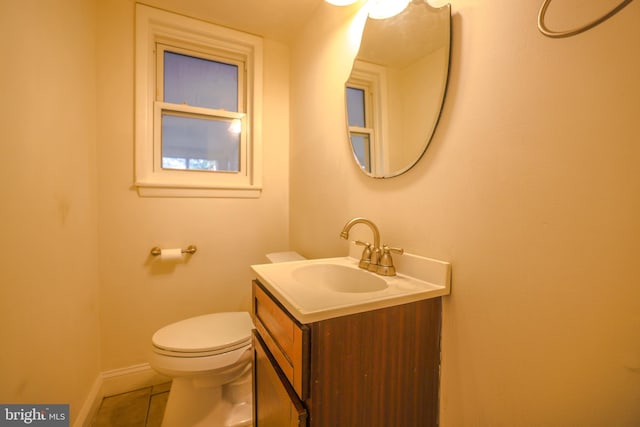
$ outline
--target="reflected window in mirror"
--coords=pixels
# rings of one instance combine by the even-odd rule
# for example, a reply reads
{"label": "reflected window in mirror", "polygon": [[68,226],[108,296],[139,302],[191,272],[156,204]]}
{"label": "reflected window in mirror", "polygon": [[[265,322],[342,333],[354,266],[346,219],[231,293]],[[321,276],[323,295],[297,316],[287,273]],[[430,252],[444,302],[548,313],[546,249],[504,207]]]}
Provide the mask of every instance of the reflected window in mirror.
{"label": "reflected window in mirror", "polygon": [[359,87],[347,87],[347,103],[349,122],[349,133],[353,152],[360,166],[368,172],[371,172],[371,145],[375,138],[374,130],[369,126],[371,121],[370,116],[371,107],[367,101],[370,97],[367,88]]}
{"label": "reflected window in mirror", "polygon": [[385,122],[387,101],[386,100],[386,77],[384,68],[361,61],[356,61],[349,80],[346,86],[347,114],[349,134],[354,156],[363,171],[370,174],[383,167],[385,157],[386,131]]}

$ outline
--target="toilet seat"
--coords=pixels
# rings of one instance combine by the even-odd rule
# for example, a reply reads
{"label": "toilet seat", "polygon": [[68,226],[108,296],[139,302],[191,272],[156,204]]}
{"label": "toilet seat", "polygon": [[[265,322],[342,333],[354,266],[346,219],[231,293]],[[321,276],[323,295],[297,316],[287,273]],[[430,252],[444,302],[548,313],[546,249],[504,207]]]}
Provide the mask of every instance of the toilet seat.
{"label": "toilet seat", "polygon": [[246,312],[227,312],[203,315],[180,321],[166,326],[158,330],[152,337],[153,349],[155,353],[168,356],[188,358],[193,357],[204,357],[228,353],[251,345],[251,332],[253,325],[250,315]]}

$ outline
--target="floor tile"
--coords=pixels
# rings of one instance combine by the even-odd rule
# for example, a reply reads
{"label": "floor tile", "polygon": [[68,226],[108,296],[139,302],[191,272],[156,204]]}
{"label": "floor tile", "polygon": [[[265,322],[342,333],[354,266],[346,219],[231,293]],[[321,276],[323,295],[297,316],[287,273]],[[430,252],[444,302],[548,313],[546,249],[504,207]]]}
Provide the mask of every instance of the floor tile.
{"label": "floor tile", "polygon": [[160,427],[161,425],[169,393],[165,391],[160,393],[154,394],[151,397],[146,424],[146,427]]}
{"label": "floor tile", "polygon": [[167,383],[158,384],[153,386],[151,394],[156,394],[169,391],[171,386],[171,382],[165,382]]}
{"label": "floor tile", "polygon": [[92,425],[94,427],[145,427],[151,393],[151,386],[143,389],[104,398]]}

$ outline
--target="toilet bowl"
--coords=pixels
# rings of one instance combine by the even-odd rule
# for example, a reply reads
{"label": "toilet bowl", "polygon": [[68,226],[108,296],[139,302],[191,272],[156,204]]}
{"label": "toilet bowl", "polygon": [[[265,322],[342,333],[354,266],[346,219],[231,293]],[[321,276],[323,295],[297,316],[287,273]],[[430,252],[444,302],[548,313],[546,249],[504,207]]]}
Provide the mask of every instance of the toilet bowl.
{"label": "toilet bowl", "polygon": [[210,427],[243,427],[252,425],[251,392],[252,359],[251,332],[253,325],[249,314],[245,312],[228,312],[211,314],[195,317],[174,323],[159,329],[152,337],[151,367],[160,373],[173,378],[162,424],[163,427],[205,426]]}

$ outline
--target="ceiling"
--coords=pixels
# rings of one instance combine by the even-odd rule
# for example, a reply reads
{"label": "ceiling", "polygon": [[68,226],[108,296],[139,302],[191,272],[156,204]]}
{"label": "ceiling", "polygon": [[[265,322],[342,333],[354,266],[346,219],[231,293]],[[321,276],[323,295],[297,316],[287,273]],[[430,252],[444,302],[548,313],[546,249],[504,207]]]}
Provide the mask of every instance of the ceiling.
{"label": "ceiling", "polygon": [[142,0],[141,3],[167,10],[246,32],[285,42],[291,40],[309,19],[317,7],[322,4],[324,0]]}

